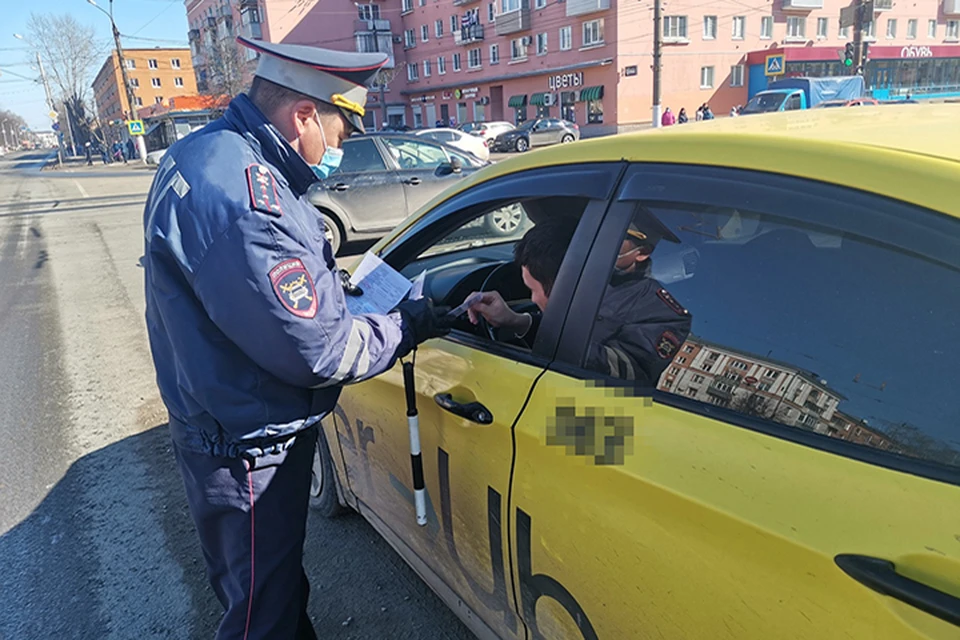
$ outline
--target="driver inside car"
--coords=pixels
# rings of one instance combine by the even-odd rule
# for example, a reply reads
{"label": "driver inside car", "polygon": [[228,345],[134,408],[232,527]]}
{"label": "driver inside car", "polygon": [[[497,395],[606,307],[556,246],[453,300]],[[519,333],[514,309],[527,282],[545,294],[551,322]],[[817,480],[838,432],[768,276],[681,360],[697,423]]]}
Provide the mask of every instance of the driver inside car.
{"label": "driver inside car", "polygon": [[[639,207],[621,243],[610,280],[607,284],[588,348],[586,367],[603,375],[654,386],[690,332],[692,315],[651,275],[653,251],[661,238],[678,244],[680,240],[650,212]],[[576,228],[577,220],[562,218],[545,220],[531,228],[514,247],[514,260],[521,270],[522,278],[538,311],[529,314],[513,311],[497,291],[484,292],[468,310],[469,320],[476,325],[481,318],[500,330],[501,339],[522,341],[526,346],[531,346],[568,246]]]}

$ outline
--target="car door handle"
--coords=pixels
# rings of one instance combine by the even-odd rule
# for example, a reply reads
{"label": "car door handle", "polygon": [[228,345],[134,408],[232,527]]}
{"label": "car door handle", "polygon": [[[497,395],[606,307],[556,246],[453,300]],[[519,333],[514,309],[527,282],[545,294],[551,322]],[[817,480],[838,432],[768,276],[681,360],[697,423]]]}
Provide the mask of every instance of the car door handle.
{"label": "car door handle", "polygon": [[339,191],[341,192],[350,189],[350,184],[338,183],[327,188],[330,190]]}
{"label": "car door handle", "polygon": [[485,425],[493,424],[493,415],[485,406],[478,402],[459,403],[453,399],[451,394],[447,393],[439,393],[434,396],[435,402],[443,409],[460,417],[470,421]]}
{"label": "car door handle", "polygon": [[405,184],[414,186],[419,185],[421,184],[422,180],[418,177],[411,177],[413,178],[406,179],[402,182]]}
{"label": "car door handle", "polygon": [[853,554],[840,554],[835,557],[835,563],[847,574],[871,589],[880,593],[902,601],[929,614],[960,627],[960,599],[897,573],[894,563],[880,558]]}

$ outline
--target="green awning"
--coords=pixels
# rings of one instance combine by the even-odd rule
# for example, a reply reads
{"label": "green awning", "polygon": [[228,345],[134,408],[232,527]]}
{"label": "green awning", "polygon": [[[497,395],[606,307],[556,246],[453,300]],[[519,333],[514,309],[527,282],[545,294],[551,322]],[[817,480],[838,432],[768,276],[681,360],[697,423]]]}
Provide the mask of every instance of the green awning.
{"label": "green awning", "polygon": [[542,92],[533,94],[530,98],[529,104],[533,106],[545,106],[545,100],[546,92]]}
{"label": "green awning", "polygon": [[508,108],[524,108],[527,104],[527,97],[524,93],[524,95],[519,95],[511,96],[508,101]]}
{"label": "green awning", "polygon": [[603,98],[604,88],[601,84],[601,86],[590,87],[580,90],[579,101],[582,102],[600,100]]}

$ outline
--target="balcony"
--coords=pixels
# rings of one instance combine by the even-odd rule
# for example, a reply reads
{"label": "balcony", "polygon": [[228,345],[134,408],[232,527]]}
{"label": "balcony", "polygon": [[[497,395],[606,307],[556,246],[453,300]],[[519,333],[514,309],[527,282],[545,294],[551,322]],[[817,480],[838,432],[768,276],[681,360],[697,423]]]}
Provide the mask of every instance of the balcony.
{"label": "balcony", "polygon": [[241,9],[250,8],[259,8],[259,0],[239,0],[239,5]]}
{"label": "balcony", "polygon": [[194,42],[200,40],[200,29],[190,29],[188,32],[188,38],[190,42]]}
{"label": "balcony", "polygon": [[887,11],[892,10],[893,6],[893,0],[874,0],[874,11],[878,12],[881,11]]}
{"label": "balcony", "polygon": [[960,16],[960,0],[943,0],[943,14],[947,16]]}
{"label": "balcony", "polygon": [[715,383],[710,385],[706,392],[709,394],[729,401],[733,396],[732,389],[727,387],[731,385],[719,385]]}
{"label": "balcony", "polygon": [[260,23],[250,23],[244,25],[242,29],[242,34],[245,38],[252,39],[262,39],[262,31]]}
{"label": "balcony", "polygon": [[824,5],[822,0],[782,0],[782,10],[787,11],[810,11],[816,9],[822,9]]}
{"label": "balcony", "polygon": [[389,20],[378,19],[374,20],[354,20],[354,30],[355,34],[359,33],[374,32],[389,32],[391,29],[391,25]]}
{"label": "balcony", "polygon": [[496,35],[501,36],[523,31],[530,30],[531,24],[530,11],[528,7],[519,9],[497,15],[495,25]]}
{"label": "balcony", "polygon": [[479,2],[479,0],[453,0],[453,5],[456,6],[462,6],[472,4],[476,2]]}
{"label": "balcony", "polygon": [[566,17],[572,17],[579,16],[606,10],[610,9],[610,0],[567,0],[566,5]]}
{"label": "balcony", "polygon": [[477,24],[462,28],[459,30],[454,32],[453,36],[455,45],[466,45],[484,40],[484,30],[482,25]]}

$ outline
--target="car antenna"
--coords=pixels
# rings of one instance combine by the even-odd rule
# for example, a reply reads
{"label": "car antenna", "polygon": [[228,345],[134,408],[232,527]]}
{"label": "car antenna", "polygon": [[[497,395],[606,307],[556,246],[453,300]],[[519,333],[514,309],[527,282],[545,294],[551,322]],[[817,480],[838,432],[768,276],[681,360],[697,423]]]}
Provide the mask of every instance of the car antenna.
{"label": "car antenna", "polygon": [[425,526],[427,522],[426,511],[424,476],[420,440],[419,421],[415,383],[414,368],[417,351],[415,347],[410,361],[402,361],[403,378],[407,409],[406,413],[408,422],[415,505],[416,521],[419,526]]}

